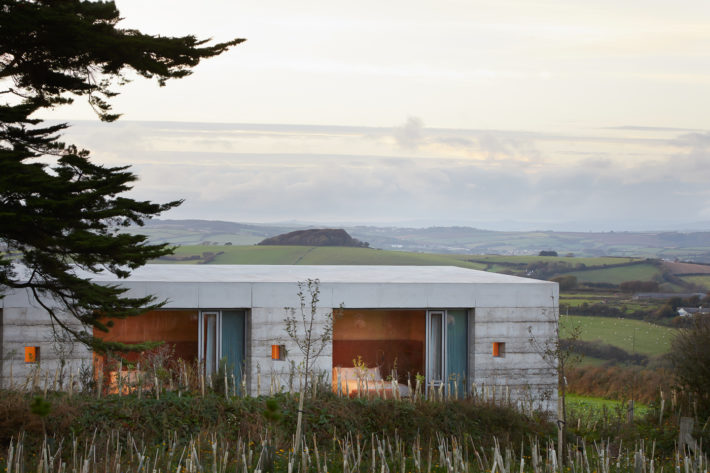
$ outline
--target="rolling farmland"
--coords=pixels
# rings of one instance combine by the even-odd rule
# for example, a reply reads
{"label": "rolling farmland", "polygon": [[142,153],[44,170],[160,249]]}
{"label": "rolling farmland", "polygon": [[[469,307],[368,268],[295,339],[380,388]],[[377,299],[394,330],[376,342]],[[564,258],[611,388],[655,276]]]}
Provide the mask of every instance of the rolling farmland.
{"label": "rolling farmland", "polygon": [[561,336],[566,337],[574,326],[581,326],[581,339],[589,341],[599,341],[622,348],[630,353],[634,352],[651,356],[663,355],[669,351],[672,339],[675,335],[677,329],[652,324],[648,322],[628,319],[586,316],[570,316],[561,316]]}

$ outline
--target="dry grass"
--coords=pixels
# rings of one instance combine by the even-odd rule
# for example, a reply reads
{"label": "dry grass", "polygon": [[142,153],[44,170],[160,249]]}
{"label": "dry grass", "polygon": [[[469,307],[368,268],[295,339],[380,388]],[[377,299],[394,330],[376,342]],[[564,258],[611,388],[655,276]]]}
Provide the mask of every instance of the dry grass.
{"label": "dry grass", "polygon": [[645,403],[653,402],[658,399],[661,391],[671,393],[672,374],[664,369],[647,369],[631,366],[584,366],[569,369],[566,374],[569,391],[577,394],[610,399],[622,400],[633,399]]}
{"label": "dry grass", "polygon": [[264,472],[315,473],[338,472],[356,473],[434,472],[457,473],[561,473],[565,472],[602,473],[684,471],[688,473],[703,473],[707,471],[708,457],[700,448],[676,451],[674,455],[663,457],[656,454],[654,443],[637,442],[632,446],[602,441],[587,445],[584,441],[569,445],[559,457],[554,444],[531,437],[519,444],[517,449],[509,443],[503,445],[493,436],[490,447],[477,443],[472,437],[439,435],[427,443],[419,437],[409,443],[397,435],[377,434],[366,436],[353,435],[335,436],[325,444],[303,437],[303,449],[278,448],[272,443],[268,431],[253,439],[240,437],[233,441],[212,433],[202,433],[183,442],[175,432],[167,432],[163,442],[150,444],[139,438],[113,431],[105,434],[85,438],[69,437],[58,442],[46,439],[34,448],[28,448],[26,436],[21,434],[9,443],[6,454],[0,458],[0,466],[7,472],[35,471],[39,473],[112,473],[140,471],[165,472],[259,473]]}

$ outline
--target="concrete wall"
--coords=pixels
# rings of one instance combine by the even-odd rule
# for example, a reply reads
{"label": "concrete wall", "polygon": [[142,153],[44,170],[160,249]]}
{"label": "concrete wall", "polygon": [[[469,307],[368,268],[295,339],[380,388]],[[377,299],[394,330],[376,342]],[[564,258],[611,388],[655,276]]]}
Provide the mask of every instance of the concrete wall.
{"label": "concrete wall", "polygon": [[[250,393],[257,394],[257,385],[260,385],[260,394],[269,394],[273,381],[275,391],[292,389],[298,390],[299,383],[303,382],[302,374],[305,367],[305,358],[295,341],[290,338],[285,331],[285,325],[284,320],[288,312],[281,308],[254,308],[251,312],[250,334],[247,338],[247,370],[250,375],[249,384]],[[328,343],[314,361],[313,370],[317,375],[324,376],[329,380],[332,372],[332,344]],[[313,328],[314,338],[323,333],[325,319],[325,314],[331,313],[331,309],[323,308],[318,308]],[[287,354],[284,360],[271,360],[271,345],[285,345]],[[304,340],[304,330],[299,326],[299,339]],[[300,311],[296,309],[295,314],[297,321],[301,321]]]}
{"label": "concrete wall", "polygon": [[[7,301],[4,301],[6,306],[2,308],[2,328],[0,332],[0,387],[20,386],[37,384],[43,388],[46,383],[49,387],[58,386],[60,382],[66,388],[71,378],[79,384],[82,368],[91,369],[91,352],[81,344],[72,342],[59,331],[55,331],[47,313],[35,303],[29,303],[22,307],[7,307]],[[39,363],[25,363],[24,358],[24,349],[27,345],[39,347]],[[72,318],[65,317],[61,320],[72,328],[81,329]]]}
{"label": "concrete wall", "polygon": [[[321,300],[317,315],[316,333],[321,332],[325,314],[341,304],[348,308],[378,309],[383,308],[448,309],[461,308],[471,310],[469,329],[469,373],[467,384],[472,385],[483,395],[492,396],[494,385],[497,398],[507,392],[514,401],[527,402],[531,399],[547,410],[555,409],[557,378],[554,365],[543,359],[540,347],[556,335],[558,295],[556,283],[526,283],[467,284],[461,283],[433,284],[374,284],[321,283]],[[297,283],[233,283],[127,282],[131,295],[140,296],[152,293],[169,300],[166,308],[214,309],[241,308],[248,309],[246,354],[249,392],[267,393],[272,389],[289,389],[289,382],[297,389],[299,381],[297,372],[303,361],[303,355],[284,330],[285,307],[299,307]],[[47,378],[51,384],[61,362],[76,375],[80,367],[90,365],[91,353],[82,346],[56,343],[49,317],[25,291],[17,291],[0,300],[2,310],[0,386],[24,383],[36,369],[41,371],[39,378]],[[332,345],[327,345],[317,360],[315,370],[328,378],[332,375]],[[39,346],[41,355],[40,365],[24,363],[24,346]],[[285,345],[288,354],[285,360],[271,360],[271,348],[273,344]],[[492,354],[492,342],[505,342],[505,356],[496,358]],[[292,367],[296,367],[296,376],[289,380]],[[550,401],[546,406],[541,404],[546,398]]]}
{"label": "concrete wall", "polygon": [[[475,328],[473,352],[473,369],[472,376],[479,394],[488,397],[496,396],[498,398],[508,394],[512,400],[525,403],[534,402],[546,410],[556,410],[557,391],[556,361],[543,357],[545,349],[554,344],[558,319],[558,311],[552,307],[526,307],[494,308],[478,307],[475,311]],[[505,342],[505,353],[499,357],[493,356],[492,349],[493,342]]]}
{"label": "concrete wall", "polygon": [[[523,283],[408,283],[334,283],[320,282],[320,307],[338,307],[341,303],[347,308],[394,308],[429,309],[485,307],[551,307],[558,296],[556,283],[534,281]],[[142,297],[153,294],[168,301],[166,308],[206,308],[295,307],[299,304],[297,283],[275,283],[174,282],[138,282],[128,281],[120,285],[129,289],[126,295],[130,297]]]}

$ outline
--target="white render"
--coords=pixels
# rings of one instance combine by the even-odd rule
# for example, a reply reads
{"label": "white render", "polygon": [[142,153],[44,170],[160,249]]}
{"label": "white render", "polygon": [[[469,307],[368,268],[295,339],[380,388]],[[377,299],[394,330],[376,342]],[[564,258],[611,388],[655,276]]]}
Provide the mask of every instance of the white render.
{"label": "white render", "polygon": [[[284,331],[285,307],[298,307],[298,282],[314,279],[320,280],[320,315],[340,307],[358,309],[469,309],[468,378],[476,388],[491,395],[494,385],[499,396],[507,388],[520,400],[524,389],[537,398],[548,396],[555,402],[557,381],[554,367],[545,361],[530,341],[531,337],[540,343],[555,339],[558,319],[558,285],[554,283],[455,267],[419,266],[285,266],[263,265],[147,265],[137,270],[127,279],[119,280],[110,274],[94,275],[96,281],[120,285],[129,289],[129,296],[154,295],[167,301],[165,309],[247,309],[246,358],[251,392],[256,393],[258,368],[262,392],[268,392],[270,375],[287,372],[290,361],[301,363],[300,353]],[[0,301],[3,316],[0,320],[0,385],[4,386],[24,380],[31,367],[23,362],[23,346],[41,346],[41,369],[54,373],[61,358],[75,371],[81,363],[91,366],[91,353],[77,345],[70,351],[53,341],[49,317],[25,290],[6,293]],[[286,344],[288,354],[287,361],[271,360],[271,344]],[[318,368],[329,374],[332,368],[331,353],[327,348],[318,361]],[[505,356],[496,358],[490,353],[493,341],[505,342]]]}

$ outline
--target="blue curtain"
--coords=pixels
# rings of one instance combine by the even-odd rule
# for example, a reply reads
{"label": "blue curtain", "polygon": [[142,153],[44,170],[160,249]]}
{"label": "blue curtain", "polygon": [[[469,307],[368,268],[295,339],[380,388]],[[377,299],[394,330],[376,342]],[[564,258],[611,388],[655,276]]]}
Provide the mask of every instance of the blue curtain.
{"label": "blue curtain", "polygon": [[239,390],[245,359],[245,321],[246,315],[244,310],[222,310],[222,359],[226,359],[228,375],[234,374],[236,379],[237,387]]}
{"label": "blue curtain", "polygon": [[461,398],[466,391],[467,355],[467,343],[468,335],[467,310],[447,310],[447,342],[446,346],[447,366],[447,389],[454,389],[454,386],[458,385],[458,394]]}

